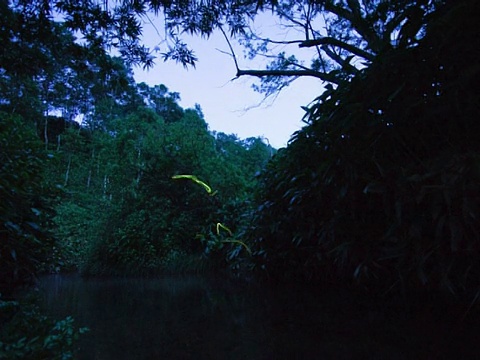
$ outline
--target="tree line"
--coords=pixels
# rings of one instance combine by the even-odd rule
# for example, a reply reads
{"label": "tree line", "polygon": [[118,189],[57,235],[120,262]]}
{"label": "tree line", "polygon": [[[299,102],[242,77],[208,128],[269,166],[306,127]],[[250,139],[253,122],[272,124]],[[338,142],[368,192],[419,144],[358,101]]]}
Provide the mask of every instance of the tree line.
{"label": "tree line", "polygon": [[[477,195],[472,187],[476,180],[475,122],[471,123],[475,92],[468,87],[478,75],[474,64],[478,54],[465,50],[475,44],[474,31],[468,27],[479,8],[473,1],[392,1],[244,2],[222,1],[209,3],[192,1],[180,4],[153,1],[123,2],[113,4],[90,2],[11,2],[2,4],[2,73],[1,82],[5,140],[23,136],[13,124],[28,123],[42,142],[43,154],[33,144],[21,149],[16,163],[6,154],[4,172],[13,174],[11,167],[28,165],[22,177],[36,179],[45,167],[52,166],[44,181],[22,181],[30,186],[11,193],[12,180],[6,180],[4,210],[5,223],[2,234],[35,238],[57,220],[56,232],[81,244],[80,237],[99,236],[108,241],[87,241],[99,245],[95,257],[117,257],[122,238],[132,242],[133,259],[150,264],[162,250],[149,242],[148,238],[204,237],[196,226],[223,208],[230,208],[232,226],[247,213],[260,221],[242,234],[257,246],[251,267],[274,267],[269,271],[280,274],[344,274],[348,279],[379,278],[402,286],[413,282],[458,291],[459,275],[465,288],[477,270],[473,262],[478,248],[476,219]],[[288,147],[275,156],[262,176],[260,188],[252,177],[265,164],[271,151],[257,139],[239,140],[226,135],[209,133],[199,107],[185,110],[178,105],[179,96],[160,85],[153,87],[133,82],[130,64],[153,65],[153,53],[141,44],[142,19],[151,11],[162,17],[166,30],[164,57],[194,67],[197,60],[193,51],[180,38],[186,33],[208,36],[215,30],[223,33],[239,76],[258,76],[263,80],[254,87],[269,94],[282,89],[299,76],[314,76],[326,83],[326,90],[307,109],[306,127],[294,134]],[[191,209],[182,208],[175,193],[181,186],[167,177],[182,173],[194,174],[219,191],[217,197],[198,200],[196,192],[180,194]],[[254,30],[256,17],[267,10],[279,19],[279,26],[304,28],[296,38],[280,40],[264,38]],[[273,60],[265,69],[243,71],[230,43],[235,39],[245,46],[247,58],[263,55]],[[99,209],[70,206],[64,198],[59,206],[53,204],[50,196],[31,206],[33,194],[55,194],[57,200],[66,194],[71,198],[92,193]],[[277,45],[314,49],[311,66],[284,52],[274,53]],[[18,253],[11,245],[3,251],[6,267],[18,277]],[[76,212],[85,213],[83,228],[67,222]],[[15,196],[25,196],[25,208],[19,212]],[[124,59],[109,56],[105,50],[117,48]],[[464,16],[463,25],[470,31],[462,31],[452,21]],[[44,205],[66,215],[47,216],[49,210],[40,210]],[[40,156],[51,157],[47,165],[39,165]],[[174,221],[165,207],[178,209]],[[295,265],[273,271],[283,262]],[[91,258],[93,272],[102,271]],[[134,234],[147,234],[135,243]],[[81,127],[74,122],[80,115],[83,119]],[[193,224],[188,231],[180,222]],[[61,21],[52,21],[54,12]],[[237,206],[225,205],[232,200]]]}
{"label": "tree line", "polygon": [[[169,266],[187,265],[186,258],[203,254],[216,223],[228,224],[229,228],[238,229],[242,223],[242,213],[249,209],[256,182],[255,174],[262,170],[274,150],[259,138],[240,139],[235,136],[210,131],[199,106],[184,110],[178,103],[180,96],[161,85],[135,84],[131,69],[120,60],[104,55],[83,85],[85,90],[79,100],[75,99],[81,89],[67,86],[73,71],[68,64],[61,70],[62,74],[52,73],[31,82],[32,91],[23,93],[21,99],[7,98],[2,105],[2,139],[4,144],[2,177],[4,196],[4,223],[2,249],[2,288],[4,293],[35,276],[38,270],[52,272],[80,270],[86,274],[149,274],[167,270]],[[194,174],[208,183],[215,191],[215,196],[208,196],[190,183],[172,180],[173,175]],[[19,101],[37,103],[40,108],[20,108],[27,115],[17,114]],[[59,34],[66,43],[74,40],[63,32]],[[50,89],[43,98],[40,89]],[[17,79],[5,76],[5,82]],[[51,74],[51,83],[44,84]]]}
{"label": "tree line", "polygon": [[[107,275],[144,275],[222,270],[229,267],[238,271],[244,268],[243,255],[249,247],[239,239],[249,222],[258,175],[276,151],[259,138],[240,139],[236,136],[210,130],[199,105],[187,110],[179,105],[180,95],[160,84],[152,86],[134,81],[132,67],[121,58],[111,56],[97,44],[80,44],[67,26],[49,19],[30,18],[16,6],[2,4],[1,53],[0,100],[0,321],[0,358],[67,358],[74,355],[74,342],[85,329],[78,329],[71,318],[56,321],[45,317],[36,305],[16,300],[16,290],[33,284],[41,273],[81,272],[84,276]],[[175,175],[193,175],[213,189],[210,195],[193,182],[183,179],[175,180]]]}

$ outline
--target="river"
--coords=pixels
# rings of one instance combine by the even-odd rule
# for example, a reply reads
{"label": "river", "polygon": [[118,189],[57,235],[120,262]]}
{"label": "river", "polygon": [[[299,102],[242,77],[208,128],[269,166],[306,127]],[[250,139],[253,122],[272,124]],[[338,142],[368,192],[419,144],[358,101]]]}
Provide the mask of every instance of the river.
{"label": "river", "polygon": [[341,291],[327,292],[296,286],[271,287],[260,284],[249,284],[216,277],[194,276],[173,276],[151,279],[127,278],[104,278],[84,279],[77,275],[55,275],[42,278],[39,284],[42,305],[48,313],[58,319],[72,315],[79,326],[87,326],[91,330],[82,336],[79,342],[79,359],[93,360],[148,359],[342,359],[447,359],[450,354],[458,354],[457,344],[463,344],[463,359],[469,358],[472,348],[465,352],[466,331],[455,334],[455,322],[441,318],[442,311],[412,311],[406,308],[391,308],[380,302],[371,302],[365,297],[358,298]]}

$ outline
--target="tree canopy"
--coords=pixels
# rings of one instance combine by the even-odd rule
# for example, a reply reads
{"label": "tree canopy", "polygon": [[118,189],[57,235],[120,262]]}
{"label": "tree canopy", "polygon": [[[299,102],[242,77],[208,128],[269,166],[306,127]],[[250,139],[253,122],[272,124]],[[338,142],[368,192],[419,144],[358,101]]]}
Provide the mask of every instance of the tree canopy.
{"label": "tree canopy", "polygon": [[[256,0],[243,1],[233,0],[190,1],[148,0],[109,2],[85,0],[75,1],[10,1],[10,6],[17,12],[24,23],[28,23],[40,29],[43,23],[53,17],[63,22],[64,26],[81,35],[82,42],[90,47],[106,49],[114,48],[126,59],[133,63],[149,67],[153,65],[158,51],[164,60],[174,60],[185,66],[194,66],[198,59],[184,38],[185,33],[208,37],[215,31],[220,31],[224,36],[232,59],[237,69],[236,76],[252,76],[261,78],[261,85],[256,88],[270,94],[282,88],[300,76],[310,76],[331,84],[337,84],[343,79],[351,77],[370,64],[376,56],[394,48],[406,48],[416,46],[425,33],[425,26],[430,16],[447,1],[441,0],[403,0],[399,1],[367,0],[270,1]],[[143,25],[147,21],[164,30],[164,39],[157,49],[150,49],[141,44]],[[234,40],[244,45],[247,58],[264,57],[269,61],[264,69],[241,68],[239,58],[231,45]],[[262,21],[261,14],[267,14],[277,21],[277,33],[264,35],[256,29],[257,20]],[[39,38],[45,34],[38,33]]]}

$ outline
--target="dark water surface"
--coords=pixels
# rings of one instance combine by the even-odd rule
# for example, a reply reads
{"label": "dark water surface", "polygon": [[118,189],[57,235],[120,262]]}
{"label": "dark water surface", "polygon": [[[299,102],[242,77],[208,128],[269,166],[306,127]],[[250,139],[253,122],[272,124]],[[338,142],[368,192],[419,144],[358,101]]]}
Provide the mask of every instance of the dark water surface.
{"label": "dark water surface", "polygon": [[88,326],[91,330],[80,339],[79,359],[253,359],[421,359],[480,358],[480,354],[475,347],[480,345],[480,328],[464,328],[468,321],[459,322],[454,309],[448,308],[432,311],[427,303],[424,309],[412,311],[404,307],[391,307],[364,297],[358,298],[344,292],[327,292],[290,286],[273,288],[260,285],[238,283],[219,278],[190,276],[143,279],[128,278],[84,279],[76,275],[43,277],[39,285],[42,301],[48,313],[59,319],[72,314],[78,326]]}

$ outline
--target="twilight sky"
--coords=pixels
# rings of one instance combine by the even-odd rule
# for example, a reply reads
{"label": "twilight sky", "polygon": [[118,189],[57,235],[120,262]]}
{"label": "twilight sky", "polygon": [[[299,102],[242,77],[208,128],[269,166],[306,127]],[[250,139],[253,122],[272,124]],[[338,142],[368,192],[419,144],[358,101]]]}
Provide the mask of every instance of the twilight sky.
{"label": "twilight sky", "polygon": [[[181,100],[180,105],[185,108],[193,107],[196,103],[200,105],[211,130],[224,132],[228,134],[235,134],[242,138],[257,136],[265,137],[276,148],[285,147],[292,133],[304,126],[301,120],[305,112],[301,108],[320,95],[323,89],[321,81],[313,78],[301,78],[282,91],[274,101],[268,100],[262,105],[263,94],[255,93],[250,84],[258,80],[248,77],[243,77],[233,80],[236,72],[233,60],[227,55],[217,50],[228,51],[228,44],[218,32],[207,40],[199,37],[189,37],[185,38],[189,46],[193,48],[199,60],[195,68],[184,69],[182,65],[170,61],[165,63],[158,53],[155,67],[146,72],[139,68],[134,68],[136,82],[144,82],[150,85],[164,84],[172,92],[180,93]],[[153,48],[159,44],[161,51],[165,49],[165,44],[160,44],[162,36],[146,23],[143,37],[145,45]],[[234,45],[240,68],[260,68],[252,60],[243,59],[242,48]],[[269,25],[272,29],[275,25]]]}

